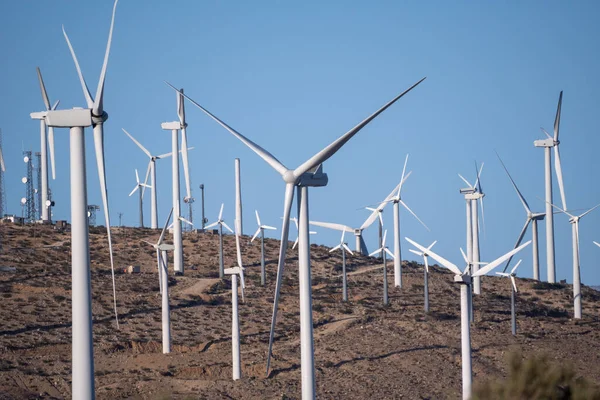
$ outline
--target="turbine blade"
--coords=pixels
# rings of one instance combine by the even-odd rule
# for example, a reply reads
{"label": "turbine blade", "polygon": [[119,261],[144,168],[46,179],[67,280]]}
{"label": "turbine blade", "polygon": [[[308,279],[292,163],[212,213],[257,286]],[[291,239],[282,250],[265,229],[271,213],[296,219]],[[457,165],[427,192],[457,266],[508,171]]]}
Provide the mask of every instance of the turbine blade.
{"label": "turbine blade", "polygon": [[511,275],[516,273],[516,271],[519,265],[520,265],[522,261],[521,258],[513,268],[510,273]]}
{"label": "turbine blade", "polygon": [[563,91],[561,91],[559,96],[559,100],[558,102],[556,115],[554,125],[554,141],[558,141],[561,113],[562,99],[563,95]]}
{"label": "turbine blade", "polygon": [[298,243],[299,239],[299,237],[297,237],[292,247],[292,249],[295,249]]}
{"label": "turbine blade", "polygon": [[543,131],[542,132],[548,137],[546,138],[553,139],[553,137],[542,127],[539,128]]}
{"label": "turbine blade", "polygon": [[36,67],[39,82],[42,96],[44,103],[46,107],[46,110],[51,110],[51,104],[44,84],[40,69],[39,67]]}
{"label": "turbine blade", "polygon": [[103,113],[103,96],[104,86],[107,68],[111,45],[115,17],[118,0],[115,0],[113,7],[111,22],[105,55],[103,64],[100,76],[95,99],[93,107],[93,114],[100,117]]}
{"label": "turbine blade", "polygon": [[130,192],[129,196],[131,196],[139,189],[139,185],[136,185],[132,191]]}
{"label": "turbine blade", "polygon": [[514,249],[483,267],[476,272],[472,275],[473,277],[485,275],[492,270],[512,256],[520,251],[531,243],[531,240],[527,242]]}
{"label": "turbine blade", "polygon": [[172,216],[173,212],[173,208],[171,208],[170,212],[166,221],[163,229],[161,232],[161,234],[157,243],[157,245],[161,245],[164,239],[164,237],[168,228],[170,220]]}
{"label": "turbine blade", "polygon": [[139,186],[140,183],[139,178],[138,171],[136,168],[135,171],[136,181]]}
{"label": "turbine blade", "polygon": [[373,210],[369,216],[361,226],[359,229],[362,231],[371,225],[378,217],[379,212],[383,210],[388,203],[393,199],[395,194],[398,190],[402,182],[396,186],[384,200],[384,201],[379,204],[376,209],[371,209]]}
{"label": "turbine blade", "polygon": [[515,292],[516,293],[518,292],[515,280],[515,277],[511,275],[510,277],[511,281],[512,284]]}
{"label": "turbine blade", "polygon": [[599,243],[595,241],[592,242],[599,247],[600,247],[600,243]]}
{"label": "turbine blade", "polygon": [[407,154],[405,160],[405,161],[402,172],[401,179],[400,183],[401,181],[400,187],[399,187],[397,196],[396,196],[398,200],[401,198],[401,194],[402,184],[404,180],[405,173],[408,160],[409,156],[409,154]]}
{"label": "turbine blade", "polygon": [[428,247],[427,248],[428,250],[432,248],[437,242],[437,240],[433,241],[435,242],[431,242],[433,243]]}
{"label": "turbine blade", "polygon": [[496,154],[505,171],[509,178],[519,198],[525,209],[528,214],[531,213],[530,207],[521,193],[505,165],[497,152],[496,153]]}
{"label": "turbine blade", "polygon": [[74,61],[75,65],[86,101],[88,108],[93,108],[94,103],[89,90],[82,73],[75,53],[63,24],[62,28],[63,34],[65,38]]}
{"label": "turbine blade", "polygon": [[405,237],[406,240],[422,252],[428,254],[432,258],[457,275],[462,275],[462,273],[458,267],[452,263],[440,256],[430,250],[428,250],[424,247],[407,237]]}
{"label": "turbine blade", "polygon": [[150,152],[139,142],[127,131],[123,128],[122,127],[123,132],[142,150],[149,158],[152,158],[152,156]]}
{"label": "turbine blade", "polygon": [[181,134],[181,151],[183,164],[184,174],[186,189],[186,198],[191,199],[191,186],[190,182],[189,161],[188,155],[187,134],[186,129],[185,114],[184,99],[181,93],[183,93],[183,87],[177,95],[178,113],[179,119],[182,125]]}
{"label": "turbine blade", "polygon": [[220,222],[222,219],[223,210],[224,206],[224,203],[222,203],[220,209],[218,219]]}
{"label": "turbine blade", "polygon": [[385,230],[383,235],[382,242],[382,247],[385,247],[387,232],[387,230]]}
{"label": "turbine blade", "polygon": [[170,152],[168,153],[162,154],[155,157],[156,159],[160,159],[167,158],[171,156],[172,156],[172,152]]}
{"label": "turbine blade", "polygon": [[237,261],[239,268],[243,268],[242,258],[241,255],[240,234],[240,221],[236,219],[234,224],[235,226],[235,230],[236,250]]}
{"label": "turbine blade", "polygon": [[600,206],[600,204],[599,204],[595,206],[585,212],[578,217],[581,218],[588,214]]}
{"label": "turbine blade", "polygon": [[418,220],[429,232],[430,230],[426,224],[421,220],[419,218],[404,202],[405,201],[400,200],[400,204],[401,204]]}
{"label": "turbine blade", "polygon": [[417,251],[413,249],[409,249],[409,251],[418,256],[423,256],[423,253]]}
{"label": "turbine blade", "polygon": [[[50,159],[52,175],[53,181],[56,177],[55,166],[55,155],[54,134],[54,127],[48,127],[48,148],[49,146]],[[4,163],[2,159],[2,168],[4,171]]]}
{"label": "turbine blade", "polygon": [[467,257],[462,248],[460,248],[460,251],[463,257],[464,261],[468,264],[469,264],[469,261]]}
{"label": "turbine blade", "polygon": [[228,232],[234,233],[234,232],[225,222],[221,222],[222,226],[223,226],[228,230],[230,231]]}
{"label": "turbine blade", "polygon": [[[531,221],[532,220],[528,218],[519,235],[516,243],[514,247],[515,248],[517,248],[520,244],[524,236]],[[512,259],[512,257],[510,257],[507,262],[502,272],[506,272]]]}
{"label": "turbine blade", "polygon": [[257,224],[260,228],[261,224],[259,214],[257,210],[255,210],[256,217],[257,223]]}
{"label": "turbine blade", "polygon": [[457,175],[470,187],[468,188],[473,188],[473,186],[460,174]]}
{"label": "turbine blade", "polygon": [[328,251],[330,252],[330,253],[338,249],[340,249],[342,245],[340,244],[339,244]]}
{"label": "turbine blade", "polygon": [[562,169],[560,157],[559,145],[554,145],[555,159],[555,168],[557,176],[557,180],[559,185],[560,193],[563,207],[566,211],[567,209],[564,187]]}
{"label": "turbine blade", "polygon": [[255,239],[259,234],[261,230],[261,229],[260,225],[256,232],[253,236],[250,242],[253,242]]}
{"label": "turbine blade", "polygon": [[344,249],[352,255],[354,255],[354,254],[348,246],[344,243],[342,246]]}
{"label": "turbine blade", "polygon": [[110,220],[108,197],[106,181],[105,163],[104,154],[103,125],[100,124],[95,126],[93,131],[95,150],[102,198],[109,249],[111,269],[113,284],[113,298],[115,317],[117,323],[117,327],[119,327],[118,318],[116,298],[116,290],[114,274],[114,265]]}
{"label": "turbine blade", "polygon": [[208,229],[218,225],[219,224],[218,220],[217,222],[212,223],[206,226],[205,225],[205,229]]}
{"label": "turbine blade", "polygon": [[295,187],[293,183],[288,183],[286,186],[285,192],[283,216],[280,246],[278,262],[277,275],[272,317],[269,338],[269,343],[267,359],[266,374],[268,375],[270,368],[270,364],[275,327],[277,315],[280,292],[281,288],[284,269],[285,257],[288,243],[289,227],[289,221],[292,204],[294,196],[294,191]]}
{"label": "turbine blade", "polygon": [[393,253],[392,253],[386,246],[385,251],[392,259],[395,259],[395,257]]}
{"label": "turbine blade", "polygon": [[376,254],[380,254],[383,250],[383,248],[380,248],[376,250],[369,254],[370,257],[374,256]]}
{"label": "turbine blade", "polygon": [[168,82],[165,83],[182,95],[203,112],[220,125],[227,130],[258,155],[264,160],[273,168],[282,175],[284,175],[288,169],[275,157],[269,152],[260,146],[244,136],[228,125],[185,94],[181,92]]}
{"label": "turbine blade", "polygon": [[394,103],[419,84],[425,79],[425,77],[394,98],[364,120],[319,152],[306,161],[293,171],[295,177],[298,178],[304,173],[327,160],[334,154],[349,140],[365,126]]}
{"label": "turbine blade", "polygon": [[241,287],[242,301],[245,302],[245,288],[244,269],[246,268],[240,267],[240,272],[239,272],[241,284]]}
{"label": "turbine blade", "polygon": [[325,222],[313,221],[309,221],[309,224],[326,228],[343,231],[350,232],[355,232],[353,231],[355,230],[348,226],[340,224],[334,223]]}
{"label": "turbine blade", "polygon": [[179,219],[181,221],[191,226],[194,226],[193,223],[186,219],[180,216]]}
{"label": "turbine blade", "polygon": [[148,164],[146,175],[144,181],[144,182],[142,185],[142,198],[143,198],[145,191],[145,189],[146,187],[151,188],[152,186],[147,185],[148,180],[150,171],[151,169],[151,163],[153,162],[152,159],[151,159]]}
{"label": "turbine blade", "polygon": [[273,230],[275,230],[278,229],[272,226],[264,225],[260,226],[264,229]]}

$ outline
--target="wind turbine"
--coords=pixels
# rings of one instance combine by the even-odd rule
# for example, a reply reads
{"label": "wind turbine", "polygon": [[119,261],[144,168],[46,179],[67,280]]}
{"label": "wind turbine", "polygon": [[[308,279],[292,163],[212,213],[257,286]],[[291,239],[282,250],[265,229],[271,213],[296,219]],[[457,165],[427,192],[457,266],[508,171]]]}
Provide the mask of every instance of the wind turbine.
{"label": "wind turbine", "polygon": [[229,268],[225,269],[224,273],[227,275],[231,275],[232,279],[231,289],[232,293],[232,354],[233,380],[237,380],[241,379],[241,366],[240,343],[239,315],[238,308],[238,287],[237,278],[239,274],[241,282],[242,301],[244,301],[244,291],[245,287],[244,272],[245,269],[242,264],[240,244],[240,231],[239,220],[235,220],[235,226],[236,230],[235,235],[236,241],[237,267]]}
{"label": "wind turbine", "polygon": [[139,194],[139,209],[140,227],[144,229],[143,208],[143,190],[140,189],[143,188],[152,188],[152,186],[147,185],[146,182],[142,183],[139,179],[138,171],[139,170],[135,169],[136,183],[136,185],[132,191],[128,196],[132,196],[137,190]]}
{"label": "wind turbine", "polygon": [[158,229],[157,202],[156,177],[156,160],[165,158],[170,157],[173,153],[168,153],[160,155],[154,156],[143,146],[128,132],[122,127],[123,132],[150,158],[146,175],[145,183],[146,182],[150,173],[151,183],[150,185],[151,189],[151,229]]}
{"label": "wind turbine", "polygon": [[574,319],[582,319],[581,289],[580,268],[579,236],[579,223],[580,219],[595,209],[600,206],[599,204],[591,208],[579,215],[573,215],[564,209],[552,204],[551,205],[563,213],[569,216],[569,222],[572,226],[572,230],[573,272],[573,286],[574,308]]}
{"label": "wind turbine", "polygon": [[[387,204],[396,192],[399,186],[396,186],[392,192],[388,195],[384,201],[379,204],[376,208],[368,207],[372,211],[371,213],[359,228],[353,228],[346,225],[335,223],[315,221],[308,222],[312,225],[318,226],[345,232],[354,233],[356,241],[355,242],[355,252],[364,255],[368,255],[369,253],[362,235],[364,230],[370,226],[377,218],[380,218],[380,228],[382,225],[382,220],[381,213]],[[380,238],[380,245],[381,243],[381,236]]]}
{"label": "wind turbine", "polygon": [[399,206],[400,204],[407,210],[429,231],[429,229],[425,223],[421,221],[417,215],[408,207],[401,197],[401,193],[404,181],[410,176],[411,172],[405,175],[406,167],[409,155],[407,154],[403,168],[401,180],[396,194],[390,199],[393,204],[394,222],[394,271],[395,287],[402,287],[402,264],[401,251],[400,228],[400,210]]}
{"label": "wind turbine", "polygon": [[368,255],[371,256],[378,253],[381,254],[383,262],[383,304],[387,306],[389,302],[388,299],[388,292],[387,269],[387,264],[386,253],[389,254],[392,259],[396,259],[394,255],[388,248],[385,244],[387,232],[386,229],[383,236],[382,245],[380,248]]}
{"label": "wind turbine", "polygon": [[222,204],[220,209],[219,214],[217,221],[213,223],[206,226],[205,229],[209,229],[213,227],[218,225],[219,227],[219,277],[222,279],[224,276],[224,269],[223,246],[223,239],[222,230],[223,226],[233,234],[233,230],[226,224],[222,218],[224,204]]}
{"label": "wind turbine", "polygon": [[106,182],[104,156],[103,124],[109,116],[103,109],[103,97],[104,85],[116,10],[118,0],[114,1],[111,23],[105,55],[95,99],[93,100],[84,79],[71,44],[63,26],[63,32],[73,57],[87,103],[88,109],[75,108],[70,110],[55,110],[47,111],[46,122],[49,127],[70,128],[70,162],[72,257],[72,397],[79,399],[93,399],[95,395],[92,328],[89,238],[87,211],[87,194],[84,127],[93,126],[95,149],[108,239],[113,285],[114,307],[118,325],[116,305],[116,291],[114,283],[114,267]]}
{"label": "wind turbine", "polygon": [[[538,230],[537,222],[543,220],[545,217],[545,213],[533,213],[529,207],[527,202],[521,193],[502,160],[498,154],[496,153],[514,188],[527,214],[527,218],[525,224],[520,233],[516,243],[515,247],[519,246],[525,234],[530,223],[532,227],[532,233],[533,271],[533,279],[539,280],[539,265]],[[504,273],[508,268],[512,258],[509,258],[506,265],[503,270]]]}
{"label": "wind turbine", "polygon": [[555,168],[562,201],[562,208],[566,210],[567,208],[564,190],[559,148],[559,132],[561,112],[561,108],[563,92],[560,92],[554,126],[554,137],[550,136],[542,127],[542,130],[548,138],[534,141],[534,146],[544,148],[545,186],[545,196],[546,208],[545,212],[546,218],[546,234],[547,270],[548,282],[555,283],[555,259],[554,236],[554,230],[552,206],[553,201],[551,163],[551,153],[550,149],[554,147],[555,159]]}
{"label": "wind turbine", "polygon": [[511,282],[511,327],[512,335],[516,337],[516,331],[517,329],[516,322],[515,296],[517,292],[516,280],[515,282],[516,271],[522,260],[519,260],[513,268],[510,273],[500,272],[496,272],[496,274],[501,276],[510,278]]}
{"label": "wind turbine", "polygon": [[[295,224],[298,231],[298,235],[292,247],[292,249],[295,249],[298,244],[299,240],[300,234],[298,223],[298,219],[295,217],[290,218]],[[318,233],[315,231],[309,231],[309,235],[313,235]]]}
{"label": "wind turbine", "polygon": [[334,247],[329,251],[330,253],[340,248],[342,255],[342,265],[343,287],[343,300],[344,302],[348,301],[347,284],[346,261],[346,251],[353,255],[352,251],[350,249],[344,241],[344,236],[346,231],[343,230],[342,232],[340,244]]}
{"label": "wind turbine", "polygon": [[404,238],[423,253],[427,253],[432,258],[455,274],[454,278],[454,282],[461,284],[461,348],[462,352],[461,356],[462,364],[462,399],[467,400],[471,397],[472,376],[470,331],[469,308],[469,288],[472,283],[472,278],[486,274],[531,243],[531,240],[486,265],[475,272],[470,271],[471,264],[467,261],[467,266],[463,272],[455,265],[432,251],[422,246],[408,238]]}
{"label": "wind turbine", "polygon": [[[177,98],[177,102],[179,121],[161,123],[162,130],[171,130],[172,142],[172,199],[174,212],[173,221],[173,242],[175,247],[174,252],[174,268],[175,274],[183,274],[184,270],[183,263],[183,253],[181,217],[180,202],[180,188],[179,181],[180,177],[179,168],[179,144],[178,142],[179,130],[182,130],[182,142],[185,142],[182,153],[184,164],[184,171],[187,166],[187,139],[185,139],[185,116],[183,111],[183,103],[182,92],[178,91]],[[192,200],[189,191],[186,203]],[[189,186],[187,179],[185,184]]]}
{"label": "wind turbine", "polygon": [[[480,177],[484,164],[482,163],[480,169],[475,162],[476,178],[475,185],[471,185],[462,175],[458,174],[461,179],[468,185],[468,188],[460,189],[460,193],[464,195],[466,203],[467,225],[467,257],[473,264],[473,269],[475,273],[478,269],[480,264],[479,237],[479,217],[477,200],[479,200],[482,211],[482,219],[484,219],[483,197],[485,196],[481,188],[481,182]],[[473,281],[472,289],[474,294],[480,294],[480,277],[476,276]]]}
{"label": "wind turbine", "polygon": [[264,286],[266,279],[265,261],[264,254],[264,229],[272,230],[276,230],[276,228],[271,226],[261,224],[259,214],[257,210],[255,210],[256,217],[258,226],[258,228],[251,240],[252,243],[258,235],[261,234],[261,285]]}
{"label": "wind turbine", "polygon": [[48,144],[50,149],[50,157],[53,179],[55,179],[54,135],[54,127],[48,127],[48,132],[46,137],[46,118],[47,112],[56,109],[60,101],[57,101],[52,107],[47,93],[39,67],[37,67],[37,73],[43,101],[45,105],[46,111],[30,113],[30,118],[40,120],[40,136],[41,158],[41,202],[40,206],[41,212],[41,219],[43,223],[51,223],[50,210],[51,202],[49,202],[48,189],[48,158],[47,154]]}
{"label": "wind turbine", "polygon": [[293,170],[289,169],[270,153],[244,136],[239,133],[186,95],[185,97],[247,146],[264,160],[280,174],[286,184],[283,218],[276,285],[267,364],[267,374],[270,367],[270,359],[281,284],[289,231],[289,220],[295,187],[298,191],[299,244],[300,315],[302,399],[315,399],[316,391],[314,367],[314,355],[310,261],[310,252],[308,202],[308,187],[326,186],[328,179],[322,168],[322,163],[326,161],[337,152],[340,148],[366,125],[426,78],[422,79],[394,98],[374,113],[312,157]]}
{"label": "wind turbine", "polygon": [[156,243],[145,241],[144,242],[153,246],[156,250],[160,291],[162,295],[162,334],[163,354],[167,354],[171,352],[170,314],[168,279],[168,267],[167,263],[166,252],[174,250],[174,246],[163,242],[173,211],[172,208],[160,236]]}
{"label": "wind turbine", "polygon": [[424,311],[429,313],[429,300],[428,279],[429,269],[428,258],[429,256],[428,251],[434,246],[437,241],[435,241],[428,247],[427,247],[425,252],[416,251],[412,249],[408,249],[412,253],[423,257],[424,265]]}

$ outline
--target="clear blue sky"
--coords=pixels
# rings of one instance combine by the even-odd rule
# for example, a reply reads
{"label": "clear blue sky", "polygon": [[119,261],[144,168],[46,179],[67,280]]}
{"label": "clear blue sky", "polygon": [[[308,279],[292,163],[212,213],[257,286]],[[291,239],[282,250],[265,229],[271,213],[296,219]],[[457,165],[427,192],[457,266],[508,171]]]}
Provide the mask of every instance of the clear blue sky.
{"label": "clear blue sky", "polygon": [[[310,190],[310,218],[359,226],[368,214],[358,208],[378,202],[398,183],[405,154],[410,153],[409,170],[414,170],[405,187],[404,200],[432,228],[429,234],[408,213],[402,212],[402,234],[425,244],[437,239],[437,252],[462,265],[459,246],[465,246],[464,199],[457,191],[463,186],[457,172],[474,181],[474,160],[485,162],[484,175],[486,233],[481,242],[482,260],[490,260],[511,249],[526,217],[493,151],[498,150],[533,209],[543,211],[543,151],[533,147],[533,140],[541,138],[540,125],[551,131],[560,90],[564,90],[561,145],[567,201],[570,208],[588,208],[600,202],[597,115],[600,107],[599,4],[593,1],[426,2],[270,1],[260,2],[121,0],[118,9],[105,93],[105,107],[110,116],[105,126],[108,182],[113,225],[118,223],[118,212],[123,212],[126,225],[137,225],[137,198],[127,196],[135,184],[134,168],[145,171],[147,158],[120,130],[124,127],[156,154],[170,151],[169,133],[160,130],[160,122],[176,120],[176,96],[163,80],[173,83],[243,133],[268,149],[292,169],[423,76],[429,78],[363,130],[324,166],[330,181],[327,187]],[[51,101],[61,99],[61,109],[84,105],[84,100],[60,25],[66,25],[88,83],[94,93],[104,53],[112,2],[53,1],[52,5],[29,0],[0,4],[0,52],[3,56],[0,83],[0,126],[3,130],[8,212],[20,214],[19,199],[24,196],[22,146],[39,152],[39,126],[28,114],[43,108],[34,67],[41,66]],[[265,223],[280,226],[284,182],[266,163],[188,103],[187,111],[189,143],[197,148],[190,153],[193,191],[198,198],[200,182],[206,184],[206,211],[212,222],[222,201],[226,204],[225,217],[231,224],[234,212],[234,157],[242,158],[244,233],[255,231],[254,208],[258,209]],[[591,241],[600,241],[600,209],[581,221],[581,275],[585,284],[600,284],[599,250]],[[69,219],[68,131],[56,131],[57,179],[51,183],[56,203],[54,219]],[[557,279],[571,280],[571,228],[564,216],[556,216]],[[159,218],[163,221],[170,207],[170,161],[158,162]],[[89,203],[101,204],[91,138],[88,142]],[[319,228],[312,241],[333,246],[339,239],[339,233]],[[530,248],[522,253],[521,276],[532,276]],[[544,226],[540,226],[541,275],[546,278]],[[364,234],[370,249],[375,247],[377,230],[375,225]],[[391,208],[385,211],[386,227],[391,230]],[[403,242],[403,259],[413,258]],[[149,200],[145,210],[149,225]]]}

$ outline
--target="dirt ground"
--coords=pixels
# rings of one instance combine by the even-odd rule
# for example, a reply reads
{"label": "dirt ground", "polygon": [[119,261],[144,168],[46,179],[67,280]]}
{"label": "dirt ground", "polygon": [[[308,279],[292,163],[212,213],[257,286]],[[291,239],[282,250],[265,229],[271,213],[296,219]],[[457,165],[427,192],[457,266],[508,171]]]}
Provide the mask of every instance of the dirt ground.
{"label": "dirt ground", "polygon": [[[260,246],[243,237],[243,259],[246,266],[246,302],[240,305],[242,380],[231,381],[231,302],[230,279],[218,280],[218,235],[184,233],[185,276],[170,276],[173,353],[162,355],[160,298],[154,249],[141,240],[155,241],[160,233],[151,229],[113,228],[116,266],[140,265],[141,274],[117,274],[116,281],[120,330],[116,325],[112,308],[111,274],[104,228],[91,228],[91,249],[96,391],[98,399],[300,399],[300,366],[297,250],[288,250],[271,372],[265,376],[269,329],[276,273],[278,240],[266,240],[267,264],[267,286],[260,286]],[[388,266],[391,305],[382,306],[382,272],[378,259],[360,256],[348,256],[350,302],[342,303],[341,254],[330,254],[327,247],[312,245],[311,250],[317,396],[323,399],[457,399],[461,392],[459,290],[448,271],[434,266],[430,271],[430,313],[423,312],[423,266],[404,262],[402,288],[393,288],[393,265]],[[27,226],[1,225],[0,265],[16,267],[16,272],[0,272],[0,399],[71,398],[71,331],[70,232],[60,233],[47,226]],[[583,320],[572,320],[572,288],[568,285],[539,283],[518,278],[518,336],[510,334],[510,289],[508,279],[484,277],[481,294],[474,299],[475,322],[471,326],[474,382],[505,377],[507,353],[519,352],[524,358],[534,353],[546,353],[557,362],[572,364],[577,373],[595,382],[600,382],[600,293],[583,287]],[[228,234],[225,239],[225,267],[235,265],[235,240]]]}

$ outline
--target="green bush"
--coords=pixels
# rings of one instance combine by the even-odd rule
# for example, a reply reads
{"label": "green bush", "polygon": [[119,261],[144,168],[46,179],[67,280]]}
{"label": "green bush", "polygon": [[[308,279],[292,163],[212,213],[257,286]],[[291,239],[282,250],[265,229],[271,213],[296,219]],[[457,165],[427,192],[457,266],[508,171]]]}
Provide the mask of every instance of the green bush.
{"label": "green bush", "polygon": [[474,387],[472,400],[484,399],[489,400],[523,400],[527,399],[536,400],[600,400],[600,389],[582,377],[578,377],[573,371],[572,367],[568,365],[551,363],[546,355],[538,355],[525,360],[517,353],[512,353],[509,359],[509,373],[507,379],[503,381],[489,381]]}

